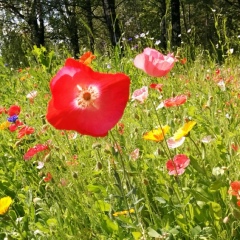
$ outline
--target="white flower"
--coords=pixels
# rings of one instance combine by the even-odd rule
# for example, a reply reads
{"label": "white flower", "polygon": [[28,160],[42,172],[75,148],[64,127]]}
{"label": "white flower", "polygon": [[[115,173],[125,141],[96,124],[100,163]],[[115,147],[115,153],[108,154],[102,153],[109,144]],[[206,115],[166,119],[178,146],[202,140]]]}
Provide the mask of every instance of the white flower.
{"label": "white flower", "polygon": [[188,28],[187,33],[190,33],[191,31],[191,29],[189,29]]}
{"label": "white flower", "polygon": [[161,42],[162,41],[158,40],[155,42],[155,45],[159,45]]}
{"label": "white flower", "polygon": [[34,99],[37,95],[37,91],[35,90],[33,91],[32,91],[25,96],[29,99]]}
{"label": "white flower", "polygon": [[233,48],[232,48],[228,50],[227,53],[228,54],[233,54],[234,50]]}
{"label": "white flower", "polygon": [[44,166],[44,162],[38,161],[38,166],[35,168],[39,169],[42,169]]}
{"label": "white flower", "polygon": [[217,84],[223,92],[224,91],[226,90],[225,84],[223,80],[220,80]]}
{"label": "white flower", "polygon": [[228,113],[224,116],[228,119],[232,118],[231,117]]}
{"label": "white flower", "polygon": [[209,135],[203,138],[202,139],[201,141],[204,143],[209,143],[214,140],[211,135]]}
{"label": "white flower", "polygon": [[174,138],[172,137],[167,140],[167,144],[170,149],[173,149],[179,147],[184,143],[185,139],[185,137],[181,137],[179,140],[174,140]]}

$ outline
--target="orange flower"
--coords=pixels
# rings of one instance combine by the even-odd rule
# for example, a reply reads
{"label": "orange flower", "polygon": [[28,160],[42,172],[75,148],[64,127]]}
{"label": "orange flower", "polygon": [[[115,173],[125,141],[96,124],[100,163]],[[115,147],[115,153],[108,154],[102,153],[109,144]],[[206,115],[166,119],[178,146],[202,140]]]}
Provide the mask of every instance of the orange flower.
{"label": "orange flower", "polygon": [[46,182],[48,182],[52,180],[52,176],[50,172],[49,172],[45,175],[47,176],[42,179]]}
{"label": "orange flower", "polygon": [[187,59],[188,58],[182,58],[184,59],[180,59],[180,63],[184,65],[185,63],[186,65]]}
{"label": "orange flower", "polygon": [[82,64],[89,65],[92,61],[92,60],[96,58],[96,56],[92,54],[93,53],[89,51],[85,53],[79,58],[79,62],[84,63]]}
{"label": "orange flower", "polygon": [[238,201],[237,200],[237,205],[240,206],[240,181],[235,181],[231,183],[230,186],[230,191],[229,189],[228,193],[234,196],[236,196],[236,197]]}

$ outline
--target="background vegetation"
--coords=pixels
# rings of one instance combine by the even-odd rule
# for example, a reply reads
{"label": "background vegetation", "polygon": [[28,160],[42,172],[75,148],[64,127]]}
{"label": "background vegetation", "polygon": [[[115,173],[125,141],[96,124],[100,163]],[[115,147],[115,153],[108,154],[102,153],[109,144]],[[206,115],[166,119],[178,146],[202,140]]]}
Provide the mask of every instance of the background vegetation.
{"label": "background vegetation", "polygon": [[1,54],[5,63],[12,67],[29,66],[29,59],[26,59],[26,54],[36,45],[37,47],[44,46],[49,51],[58,49],[59,53],[67,51],[76,57],[83,53],[85,49],[107,55],[111,49],[116,46],[122,47],[124,53],[123,44],[124,40],[133,48],[140,48],[148,42],[149,38],[154,40],[163,51],[173,50],[177,47],[184,47],[187,54],[188,59],[194,59],[200,48],[210,52],[215,59],[222,61],[228,50],[233,49],[237,53],[240,33],[238,21],[240,12],[240,3],[236,0],[204,0],[200,1],[190,0],[153,0],[149,1],[135,0],[44,0],[0,0],[0,14]]}

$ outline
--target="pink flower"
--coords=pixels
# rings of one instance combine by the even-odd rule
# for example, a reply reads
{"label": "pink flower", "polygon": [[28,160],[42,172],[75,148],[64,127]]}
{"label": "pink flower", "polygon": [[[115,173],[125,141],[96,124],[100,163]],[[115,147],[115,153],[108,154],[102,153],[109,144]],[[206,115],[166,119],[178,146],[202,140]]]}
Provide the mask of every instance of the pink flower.
{"label": "pink flower", "polygon": [[176,58],[171,54],[166,55],[166,56],[154,49],[149,48],[145,48],[143,52],[135,57],[134,62],[135,67],[136,67],[142,70],[149,75],[155,77],[161,77],[166,75],[173,67],[176,60]]}
{"label": "pink flower", "polygon": [[135,150],[130,153],[130,155],[131,159],[136,160],[139,158],[139,152],[140,152],[139,148],[136,148]]}
{"label": "pink flower", "polygon": [[148,87],[146,86],[144,86],[140,89],[138,89],[133,92],[132,96],[132,100],[136,100],[140,102],[141,104],[144,103],[145,99],[146,100],[148,96]]}
{"label": "pink flower", "polygon": [[169,175],[180,175],[184,173],[186,167],[190,164],[190,160],[186,155],[182,154],[178,154],[172,159],[167,161],[166,166],[169,171]]}
{"label": "pink flower", "polygon": [[29,160],[35,155],[39,152],[43,151],[49,148],[48,147],[48,146],[44,144],[38,144],[28,150],[24,155],[24,157],[23,155],[24,160]]}

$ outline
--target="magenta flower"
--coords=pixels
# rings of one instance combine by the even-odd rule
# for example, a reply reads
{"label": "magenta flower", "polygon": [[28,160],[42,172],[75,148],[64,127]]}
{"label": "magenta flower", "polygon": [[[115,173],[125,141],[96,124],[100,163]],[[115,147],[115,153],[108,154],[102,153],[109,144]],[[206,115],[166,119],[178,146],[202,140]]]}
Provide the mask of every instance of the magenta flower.
{"label": "magenta flower", "polygon": [[149,75],[155,77],[162,77],[166,75],[173,68],[175,61],[176,63],[176,59],[172,54],[164,55],[156,50],[154,49],[149,48],[145,48],[143,52],[135,57],[134,62],[135,67],[136,67],[142,70]]}
{"label": "magenta flower", "polygon": [[185,168],[190,164],[190,160],[186,155],[182,154],[178,154],[172,159],[167,161],[166,166],[169,171],[169,175],[181,175],[185,172]]}

